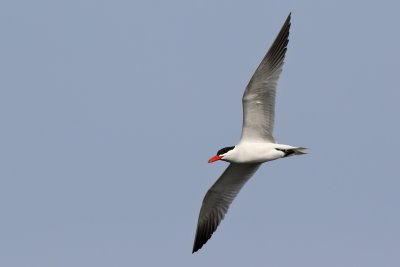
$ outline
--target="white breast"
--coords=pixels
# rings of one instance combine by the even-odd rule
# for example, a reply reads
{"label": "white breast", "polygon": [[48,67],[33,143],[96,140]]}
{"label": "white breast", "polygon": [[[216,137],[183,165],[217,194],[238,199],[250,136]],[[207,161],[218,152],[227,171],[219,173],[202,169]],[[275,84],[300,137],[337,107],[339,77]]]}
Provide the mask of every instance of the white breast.
{"label": "white breast", "polygon": [[230,162],[237,163],[260,163],[277,159],[283,157],[284,153],[274,149],[282,145],[273,143],[255,142],[240,142],[235,148],[232,154],[228,158],[224,159]]}

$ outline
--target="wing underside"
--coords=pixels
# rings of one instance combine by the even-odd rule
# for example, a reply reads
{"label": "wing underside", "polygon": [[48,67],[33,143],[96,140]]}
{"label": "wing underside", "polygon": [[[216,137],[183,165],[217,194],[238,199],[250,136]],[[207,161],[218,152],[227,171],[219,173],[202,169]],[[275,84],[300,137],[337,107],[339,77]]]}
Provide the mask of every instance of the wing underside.
{"label": "wing underside", "polygon": [[211,237],[226,214],[230,205],[241,189],[244,185],[256,171],[261,164],[239,164],[231,163],[220,177],[208,191],[203,200],[202,206],[200,211],[193,249],[193,253],[201,248]]}
{"label": "wing underside", "polygon": [[273,136],[273,132],[275,112],[275,99],[277,82],[281,73],[287,48],[288,42],[291,15],[289,15],[272,45],[256,70],[247,86],[242,99],[243,105],[243,126],[241,139],[256,140],[275,142]]}

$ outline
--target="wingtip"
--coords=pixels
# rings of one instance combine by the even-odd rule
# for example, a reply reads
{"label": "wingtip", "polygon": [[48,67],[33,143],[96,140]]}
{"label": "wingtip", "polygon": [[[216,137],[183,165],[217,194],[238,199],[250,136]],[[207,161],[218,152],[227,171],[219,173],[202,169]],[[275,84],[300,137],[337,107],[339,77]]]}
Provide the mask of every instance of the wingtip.
{"label": "wingtip", "polygon": [[291,21],[291,16],[292,12],[290,12],[286,20],[288,24],[289,23],[290,25]]}
{"label": "wingtip", "polygon": [[196,240],[194,244],[192,251],[192,255],[193,254],[201,249],[204,244],[201,244],[200,246],[200,244],[196,242],[198,240]]}
{"label": "wingtip", "polygon": [[[192,253],[193,254],[201,249],[207,242],[211,237],[216,229],[216,228],[211,232],[213,233],[203,236],[205,235],[200,235],[197,233],[199,233],[197,228],[196,235],[193,246]],[[204,230],[203,233],[204,234]]]}
{"label": "wingtip", "polygon": [[192,253],[193,254],[199,250],[200,249],[196,247],[196,240],[193,246]]}
{"label": "wingtip", "polygon": [[202,247],[207,241],[207,240],[204,242],[200,239],[199,234],[199,228],[196,229],[195,239],[193,245],[192,254],[193,254],[202,248]]}

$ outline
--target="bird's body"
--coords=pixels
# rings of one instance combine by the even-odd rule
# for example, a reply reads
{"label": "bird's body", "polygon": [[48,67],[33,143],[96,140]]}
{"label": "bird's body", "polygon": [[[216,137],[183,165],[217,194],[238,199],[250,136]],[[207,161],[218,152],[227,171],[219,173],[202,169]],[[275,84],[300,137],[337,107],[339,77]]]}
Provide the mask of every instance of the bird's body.
{"label": "bird's body", "polygon": [[229,155],[226,155],[222,160],[232,163],[246,164],[251,163],[262,163],[278,159],[286,156],[288,154],[283,151],[300,151],[304,149],[287,145],[267,142],[242,141],[231,150],[229,151]]}
{"label": "bird's body", "polygon": [[215,231],[227,212],[230,205],[243,186],[251,177],[255,173],[262,163],[289,156],[305,154],[305,148],[286,145],[276,143],[273,134],[275,107],[275,98],[277,81],[282,70],[283,65],[288,42],[291,15],[289,15],[275,40],[255,72],[246,88],[242,99],[243,105],[243,120],[242,135],[240,141],[236,146],[226,147],[219,150],[216,155],[209,160],[209,163],[220,160],[231,163],[220,177],[208,191],[203,200],[202,206],[200,211],[193,249],[193,253],[197,251],[205,244]]}

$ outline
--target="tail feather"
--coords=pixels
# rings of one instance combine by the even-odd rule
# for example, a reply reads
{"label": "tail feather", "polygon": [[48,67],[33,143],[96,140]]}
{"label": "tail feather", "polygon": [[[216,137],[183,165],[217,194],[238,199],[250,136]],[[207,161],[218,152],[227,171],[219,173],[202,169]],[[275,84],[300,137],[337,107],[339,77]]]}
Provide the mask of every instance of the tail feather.
{"label": "tail feather", "polygon": [[294,150],[294,155],[301,155],[306,154],[308,153],[304,150],[308,149],[303,147],[299,147],[292,150]]}
{"label": "tail feather", "polygon": [[288,149],[282,150],[280,151],[283,151],[285,153],[284,157],[287,157],[295,155],[300,155],[307,154],[307,152],[305,150],[308,148],[301,147],[297,147],[295,148]]}

